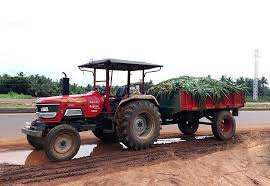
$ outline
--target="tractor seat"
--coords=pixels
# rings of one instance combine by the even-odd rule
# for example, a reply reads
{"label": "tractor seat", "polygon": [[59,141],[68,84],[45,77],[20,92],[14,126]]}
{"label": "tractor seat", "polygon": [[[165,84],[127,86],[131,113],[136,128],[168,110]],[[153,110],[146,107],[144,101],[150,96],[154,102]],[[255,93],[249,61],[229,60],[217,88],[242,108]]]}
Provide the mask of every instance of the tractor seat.
{"label": "tractor seat", "polygon": [[127,86],[123,86],[119,87],[116,93],[116,97],[124,97],[126,94],[127,90]]}

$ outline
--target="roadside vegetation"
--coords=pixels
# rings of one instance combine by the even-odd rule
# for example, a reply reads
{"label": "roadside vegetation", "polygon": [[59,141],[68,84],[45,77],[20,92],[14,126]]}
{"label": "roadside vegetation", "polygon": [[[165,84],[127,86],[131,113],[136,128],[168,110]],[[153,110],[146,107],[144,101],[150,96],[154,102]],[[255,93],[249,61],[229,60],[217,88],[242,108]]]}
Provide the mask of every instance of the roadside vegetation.
{"label": "roadside vegetation", "polygon": [[19,102],[11,103],[4,103],[0,102],[0,108],[21,108],[19,107],[24,108],[28,107],[26,108],[30,107],[29,108],[35,107],[35,104],[33,103],[17,103]]}
{"label": "roadside vegetation", "polygon": [[10,92],[6,94],[0,94],[0,99],[30,99],[33,97],[30,95],[19,94],[14,92]]}
{"label": "roadside vegetation", "polygon": [[245,105],[246,108],[265,108],[269,109],[270,107],[270,102],[247,102]]}
{"label": "roadside vegetation", "polygon": [[[10,98],[21,99],[35,97],[43,97],[56,96],[61,94],[61,80],[57,80],[55,81],[47,77],[38,75],[39,74],[27,76],[22,72],[21,72],[15,76],[11,76],[7,74],[0,75],[0,98]],[[81,86],[75,83],[70,85],[70,94],[80,94],[85,93],[92,90],[92,85],[88,84],[87,86]],[[145,83],[145,88],[146,92],[152,85],[153,87],[153,82],[151,80]],[[111,95],[115,95],[117,90],[119,86],[111,86]],[[105,87],[97,85],[97,89],[101,92],[105,92]],[[131,85],[136,86],[141,84],[138,82]]]}
{"label": "roadside vegetation", "polygon": [[[21,99],[25,99],[35,97],[44,97],[60,95],[61,93],[61,80],[53,80],[47,77],[36,74],[34,75],[26,76],[22,71],[15,76],[11,76],[7,74],[0,75],[0,98]],[[253,102],[252,96],[253,92],[253,79],[249,78],[241,77],[235,79],[223,75],[218,79],[222,82],[225,82],[231,85],[243,85],[246,89],[246,102]],[[270,102],[270,89],[268,86],[269,83],[267,78],[261,77],[258,83],[259,92],[258,90],[259,98],[258,102]],[[79,94],[88,92],[92,89],[92,85],[88,84],[87,86],[81,86],[77,84],[70,84],[70,94]],[[154,85],[151,80],[145,83],[145,90],[146,92]],[[119,86],[111,86],[111,94],[115,95],[117,90]],[[96,87],[100,92],[104,92],[104,87],[98,86]],[[132,86],[140,86],[139,82],[132,84]],[[208,78],[212,78],[209,75]]]}
{"label": "roadside vegetation", "polygon": [[270,102],[270,96],[259,96],[257,101],[254,101],[252,96],[246,96],[246,102],[258,102],[256,103]]}

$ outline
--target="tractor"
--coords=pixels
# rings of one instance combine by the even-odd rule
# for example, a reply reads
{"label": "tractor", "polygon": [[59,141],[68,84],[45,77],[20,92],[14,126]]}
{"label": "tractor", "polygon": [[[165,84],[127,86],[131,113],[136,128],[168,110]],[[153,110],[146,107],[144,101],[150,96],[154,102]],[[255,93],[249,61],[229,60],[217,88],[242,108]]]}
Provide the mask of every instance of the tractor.
{"label": "tractor", "polygon": [[[91,130],[96,137],[106,143],[117,142],[121,142],[126,146],[131,149],[139,150],[151,147],[157,139],[160,133],[161,125],[161,116],[159,110],[159,104],[157,100],[154,96],[145,94],[144,81],[146,73],[158,71],[163,66],[149,63],[115,59],[104,59],[89,62],[78,67],[84,71],[89,68],[92,68],[93,80],[93,90],[85,94],[77,95],[69,95],[69,79],[65,76],[62,80],[62,96],[39,98],[36,103],[37,110],[36,113],[38,119],[22,128],[22,132],[26,134],[29,144],[38,149],[44,149],[49,159],[56,161],[68,160],[73,158],[79,150],[81,142],[79,132]],[[115,96],[110,95],[110,91],[113,75],[113,71],[127,71],[127,84],[118,89]],[[142,71],[142,76],[140,90],[140,94],[135,95],[130,93],[131,85],[131,71]],[[106,76],[105,81],[100,81],[96,80],[97,70],[105,70]],[[97,82],[105,82],[105,93],[103,94],[97,90]],[[158,70],[148,71],[154,68],[159,68]]]}
{"label": "tractor", "polygon": [[[161,125],[178,124],[178,128],[183,134],[192,135],[198,130],[199,124],[211,125],[213,135],[220,140],[229,140],[235,135],[236,127],[234,116],[238,116],[238,109],[245,106],[245,96],[244,92],[234,92],[220,100],[218,103],[210,97],[206,99],[202,107],[198,106],[195,98],[193,97],[185,90],[174,91],[172,95],[161,94],[155,97],[151,95],[146,95],[144,88],[144,78],[147,73],[159,71],[163,65],[158,65],[149,63],[114,59],[104,59],[87,63],[79,66],[80,69],[84,71],[89,68],[93,69],[93,90],[85,94],[79,95],[69,95],[69,78],[65,77],[62,80],[63,87],[62,92],[62,96],[43,98],[38,99],[36,105],[38,119],[22,128],[22,132],[26,134],[28,142],[36,149],[44,149],[49,159],[57,161],[72,159],[76,154],[80,147],[81,142],[79,132],[91,130],[97,138],[106,143],[121,142],[130,149],[138,150],[152,147],[160,133]],[[119,88],[114,97],[110,93],[111,84],[113,76],[113,71],[127,71],[127,85]],[[140,93],[136,94],[130,94],[131,86],[130,80],[132,71],[142,71],[142,75]],[[99,69],[106,71],[106,80],[102,81],[96,80],[96,74]],[[98,91],[95,83],[102,82],[106,83],[105,91]],[[211,122],[203,122],[199,120],[206,117]],[[149,70],[154,68],[158,68],[158,70]]]}

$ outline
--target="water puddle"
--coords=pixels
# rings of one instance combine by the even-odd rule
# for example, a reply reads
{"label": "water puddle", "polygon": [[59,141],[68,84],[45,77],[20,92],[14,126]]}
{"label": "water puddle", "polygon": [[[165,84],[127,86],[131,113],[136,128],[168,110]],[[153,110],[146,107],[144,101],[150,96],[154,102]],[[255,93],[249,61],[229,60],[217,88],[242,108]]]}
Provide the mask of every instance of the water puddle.
{"label": "water puddle", "polygon": [[155,142],[153,143],[156,144],[165,144],[176,143],[185,141],[187,141],[180,138],[168,138],[166,139],[159,139]]}
{"label": "water puddle", "polygon": [[[5,152],[4,149],[0,150],[0,163],[12,164],[19,165],[40,165],[48,163],[49,161],[44,151],[40,150],[22,150],[6,151]],[[111,152],[122,150],[127,148],[123,143],[111,144],[106,144],[101,143],[97,144],[91,144],[81,145],[79,150],[75,157],[72,159],[75,159],[88,156],[90,157],[94,157],[107,153],[113,153]],[[168,138],[164,139],[159,139],[153,144],[158,145],[183,142],[187,141],[189,139],[175,138]],[[193,136],[192,139],[201,140],[206,139],[213,136]]]}
{"label": "water puddle", "polygon": [[[0,152],[0,163],[14,164],[17,165],[41,165],[49,162],[49,160],[47,157],[47,156],[44,151],[40,150],[13,150],[15,151],[10,151]],[[97,144],[93,144],[89,145],[81,145],[79,150],[78,152],[73,159],[82,158],[80,157],[89,156],[93,150],[93,149],[97,147]]]}
{"label": "water puddle", "polygon": [[195,136],[196,141],[197,140],[201,140],[214,137],[215,136]]}

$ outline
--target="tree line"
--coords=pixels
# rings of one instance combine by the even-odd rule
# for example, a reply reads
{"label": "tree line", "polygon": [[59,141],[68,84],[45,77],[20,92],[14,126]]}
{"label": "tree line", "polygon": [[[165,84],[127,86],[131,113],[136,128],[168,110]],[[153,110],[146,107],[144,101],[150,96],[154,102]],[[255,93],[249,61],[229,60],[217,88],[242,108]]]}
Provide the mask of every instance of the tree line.
{"label": "tree line", "polygon": [[[230,77],[228,77],[224,75],[222,75],[220,79],[221,81],[226,82],[232,84],[243,84],[247,89],[246,95],[248,96],[252,96],[253,94],[253,84],[254,80],[250,78],[241,77],[234,79]],[[258,79],[258,95],[263,97],[268,96],[270,96],[270,88],[268,87],[269,83],[268,79],[264,77],[262,77]]]}
{"label": "tree line", "polygon": [[[30,95],[34,97],[44,97],[60,95],[61,93],[61,80],[53,80],[49,78],[42,75],[37,75],[39,74],[34,75],[26,76],[22,71],[15,76],[11,76],[7,74],[0,75],[0,94],[5,94],[13,92],[20,94]],[[240,77],[235,79],[224,75],[223,74],[219,80],[232,84],[243,84],[247,87],[247,91],[246,96],[253,96],[253,79],[244,77]],[[261,77],[258,81],[258,92],[259,96],[270,96],[270,89],[268,86],[269,83],[267,78]],[[91,83],[86,86],[81,86],[74,83],[70,85],[70,94],[80,94],[85,93],[93,89]],[[151,79],[149,82],[145,82],[145,91],[147,91],[150,87],[154,85]],[[115,95],[117,90],[120,86],[111,86],[111,95]],[[100,92],[104,91],[104,87],[98,85],[97,88]],[[139,82],[133,84],[130,86],[140,86]]]}
{"label": "tree line", "polygon": [[[34,97],[43,97],[56,96],[61,94],[61,80],[53,80],[50,78],[38,74],[27,76],[22,72],[20,72],[15,76],[11,76],[7,74],[0,75],[0,94],[7,94],[11,92],[17,93],[19,94],[30,95]],[[75,83],[71,84],[70,85],[70,94],[80,94],[88,92],[94,87],[90,84],[86,86],[81,86]],[[153,82],[150,80],[149,82],[145,82],[145,88],[146,92],[152,85],[153,87]],[[112,95],[115,95],[117,90],[118,90],[119,86],[112,86],[110,91]],[[97,85],[96,87],[98,91],[102,92],[100,93],[105,93],[105,87],[103,86]],[[135,83],[132,83],[131,86],[135,86],[137,85],[141,86],[139,82]]]}

